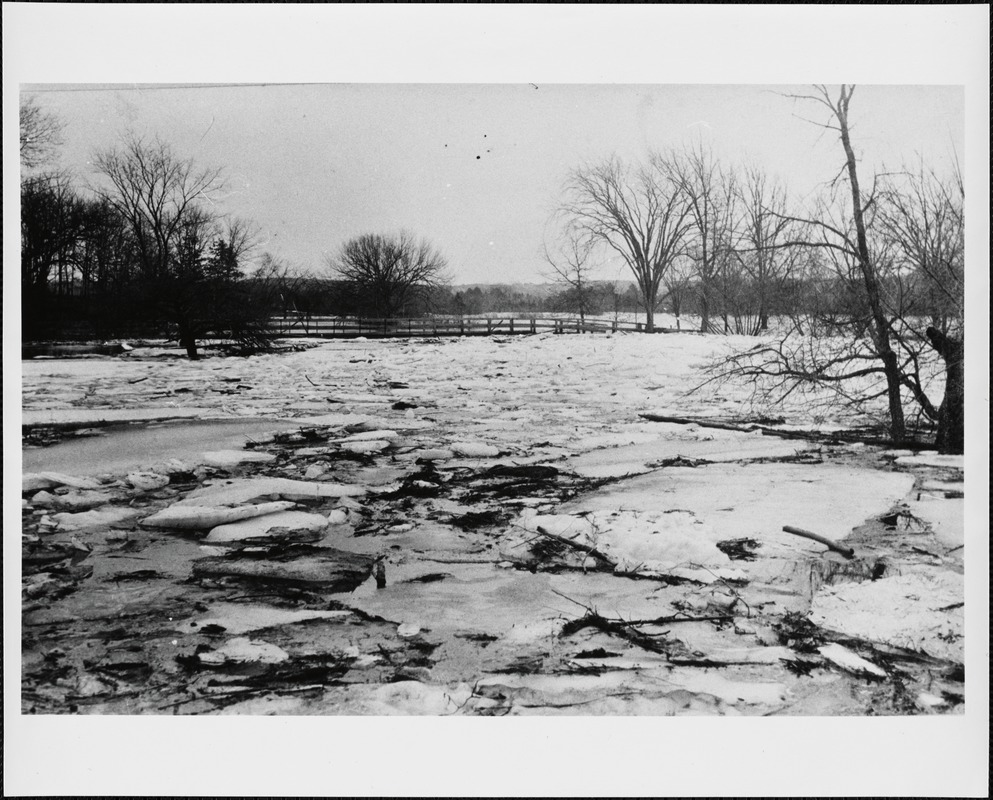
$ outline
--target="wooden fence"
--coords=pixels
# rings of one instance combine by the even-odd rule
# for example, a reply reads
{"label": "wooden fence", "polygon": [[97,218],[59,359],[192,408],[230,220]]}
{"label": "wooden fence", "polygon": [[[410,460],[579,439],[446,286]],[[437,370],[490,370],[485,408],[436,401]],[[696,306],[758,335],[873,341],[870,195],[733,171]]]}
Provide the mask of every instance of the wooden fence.
{"label": "wooden fence", "polygon": [[[522,335],[550,332],[558,334],[574,333],[645,332],[645,324],[607,319],[592,319],[541,317],[431,317],[400,319],[379,319],[348,317],[298,315],[273,316],[270,320],[270,333],[282,337],[356,338],[387,338]],[[657,327],[656,332],[666,332]]]}

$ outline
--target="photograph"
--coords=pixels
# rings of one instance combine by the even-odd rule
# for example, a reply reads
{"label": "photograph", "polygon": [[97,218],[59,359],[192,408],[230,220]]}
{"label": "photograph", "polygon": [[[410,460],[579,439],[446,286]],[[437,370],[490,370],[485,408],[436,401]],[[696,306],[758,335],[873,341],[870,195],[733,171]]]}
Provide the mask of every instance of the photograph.
{"label": "photograph", "polygon": [[[205,732],[204,716],[291,726],[303,716],[346,740],[366,717],[389,737],[422,736],[384,718],[432,718],[430,732],[509,731],[508,721],[436,726],[438,718],[532,717],[531,735],[570,717],[594,737],[636,717],[664,743],[706,724],[711,760],[743,734],[723,717],[752,718],[746,739],[769,725],[853,720],[959,732],[970,721],[981,769],[988,745],[988,641],[988,567],[989,149],[969,115],[975,92],[962,81],[821,69],[851,82],[805,82],[812,69],[778,69],[775,80],[738,80],[728,59],[717,74],[556,72],[405,71],[397,54],[361,81],[343,69],[271,70],[266,69],[196,69],[92,70],[22,68],[4,87],[5,599],[6,714],[75,732],[77,723]],[[98,11],[121,25],[125,62],[142,52],[137,5]],[[30,4],[5,4],[4,66],[35,40],[5,20]],[[808,759],[828,771],[839,735],[808,741]],[[935,756],[957,740],[925,732]],[[20,538],[11,530],[19,462]],[[657,782],[634,784],[647,796],[671,792]],[[564,38],[572,17],[548,13]],[[478,776],[459,793],[490,793]],[[175,41],[166,65],[194,45]],[[950,787],[982,777],[952,772]]]}

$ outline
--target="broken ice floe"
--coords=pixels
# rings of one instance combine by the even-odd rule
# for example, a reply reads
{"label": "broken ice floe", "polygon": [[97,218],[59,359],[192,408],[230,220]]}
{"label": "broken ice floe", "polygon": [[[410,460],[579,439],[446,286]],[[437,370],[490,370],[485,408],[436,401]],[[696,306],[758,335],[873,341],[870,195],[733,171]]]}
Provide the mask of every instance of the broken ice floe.
{"label": "broken ice floe", "polygon": [[292,502],[281,501],[234,507],[199,505],[184,505],[177,503],[150,516],[141,521],[141,525],[147,527],[201,530],[288,510],[294,506]]}
{"label": "broken ice floe", "polygon": [[377,440],[384,440],[392,442],[401,438],[399,433],[392,430],[375,428],[376,429],[355,434],[343,439],[337,441],[344,443],[350,443]]}
{"label": "broken ice floe", "polygon": [[401,638],[411,638],[418,635],[421,630],[421,626],[417,623],[401,623],[397,629],[397,635]]}
{"label": "broken ice floe", "polygon": [[211,544],[230,542],[234,542],[269,536],[275,529],[285,529],[292,532],[304,531],[318,533],[329,527],[329,519],[321,515],[299,511],[285,510],[245,519],[213,527],[204,541]]}
{"label": "broken ice floe", "polygon": [[79,489],[97,489],[101,488],[101,482],[95,479],[49,471],[37,473],[26,473],[22,475],[22,492],[27,492],[63,486],[67,486]]}
{"label": "broken ice floe", "polygon": [[609,556],[618,572],[648,575],[669,575],[710,584],[722,579],[743,580],[746,576],[740,570],[732,568],[728,555],[716,547],[714,535],[687,510],[667,514],[663,512],[599,511],[581,515],[539,515],[527,509],[518,521],[523,531],[538,533],[540,529],[575,542],[577,551],[589,548]]}
{"label": "broken ice floe", "polygon": [[868,673],[878,677],[886,677],[886,672],[872,663],[862,658],[848,649],[837,643],[831,643],[818,648],[818,652],[827,660],[849,671],[856,673]]}
{"label": "broken ice floe", "polygon": [[447,460],[453,458],[455,454],[452,450],[444,449],[424,449],[416,451],[415,458],[426,461]]}
{"label": "broken ice floe", "polygon": [[965,541],[965,504],[962,498],[954,499],[935,499],[916,501],[911,501],[907,503],[910,513],[928,523],[936,539],[942,544],[948,547],[957,547],[963,545]]}
{"label": "broken ice floe", "polygon": [[293,610],[277,608],[269,606],[234,603],[218,603],[210,608],[206,617],[201,618],[190,624],[191,629],[202,629],[208,626],[217,626],[229,634],[236,635],[264,629],[314,620],[338,620],[352,616],[352,612],[339,610],[329,611],[307,609]]}
{"label": "broken ice floe", "polygon": [[345,442],[341,444],[341,449],[351,452],[359,454],[380,452],[390,447],[391,442],[387,440],[368,440]]}
{"label": "broken ice floe", "polygon": [[286,652],[277,646],[270,643],[255,641],[242,637],[237,637],[229,640],[222,646],[214,650],[199,653],[198,657],[201,663],[216,666],[222,665],[229,662],[241,663],[246,662],[256,662],[268,664],[276,664],[287,660],[289,656]]}
{"label": "broken ice floe", "polygon": [[749,537],[763,543],[769,553],[774,543],[778,550],[794,553],[803,543],[780,529],[786,524],[812,530],[836,541],[848,536],[853,529],[904,499],[914,486],[913,475],[830,464],[774,464],[714,464],[698,469],[670,469],[634,477],[620,484],[605,487],[566,503],[559,509],[564,513],[581,514],[586,512],[622,510],[651,513],[688,509],[701,525],[695,529],[701,537],[715,541],[732,538]]}
{"label": "broken ice floe", "polygon": [[128,484],[138,491],[153,491],[167,486],[170,482],[170,478],[166,475],[148,471],[135,471],[127,474],[125,479]]}
{"label": "broken ice floe", "polygon": [[451,447],[452,451],[457,455],[467,458],[482,458],[495,457],[500,455],[500,450],[494,446],[479,442],[452,442]]}
{"label": "broken ice floe", "polygon": [[210,556],[196,560],[193,565],[193,575],[197,578],[238,578],[250,581],[304,585],[314,589],[322,589],[331,593],[352,591],[370,576],[375,561],[373,557],[330,548],[305,545],[287,545],[274,552],[262,547],[258,552],[242,550],[221,556]]}
{"label": "broken ice floe", "polygon": [[327,499],[366,495],[366,490],[363,486],[338,484],[327,482],[313,482],[282,478],[267,478],[261,477],[224,481],[199,487],[174,506],[205,505],[224,505],[249,502],[265,498],[275,498],[279,497],[290,500]]}
{"label": "broken ice floe", "polygon": [[937,573],[913,573],[853,584],[841,584],[824,588],[813,597],[810,619],[813,624],[847,635],[920,652],[936,657],[962,663],[964,656],[964,580],[961,574],[946,571]]}
{"label": "broken ice floe", "polygon": [[60,530],[82,530],[113,525],[132,519],[140,513],[138,509],[128,508],[122,508],[106,507],[77,513],[66,512],[53,514],[50,519],[57,525]]}
{"label": "broken ice floe", "polygon": [[235,466],[244,463],[265,463],[275,460],[275,456],[268,453],[238,450],[205,451],[201,456],[201,461],[207,465],[221,468]]}
{"label": "broken ice floe", "polygon": [[111,495],[104,491],[83,490],[71,491],[64,494],[53,494],[43,490],[31,496],[31,505],[35,507],[48,508],[55,508],[67,511],[83,511],[105,505],[112,499]]}

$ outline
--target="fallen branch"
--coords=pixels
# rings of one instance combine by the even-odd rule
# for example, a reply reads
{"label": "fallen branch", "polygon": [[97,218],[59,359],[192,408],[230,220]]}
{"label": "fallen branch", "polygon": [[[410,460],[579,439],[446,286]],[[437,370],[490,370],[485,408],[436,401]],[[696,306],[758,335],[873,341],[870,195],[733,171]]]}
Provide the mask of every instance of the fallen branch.
{"label": "fallen branch", "polygon": [[682,614],[664,616],[651,619],[636,620],[608,619],[608,621],[622,622],[628,625],[666,625],[674,623],[691,622],[726,622],[735,620],[733,615],[712,615],[695,617]]}
{"label": "fallen branch", "polygon": [[553,589],[555,594],[584,609],[586,613],[582,617],[567,622],[560,631],[560,636],[568,636],[587,627],[591,627],[604,633],[617,636],[647,651],[670,656],[671,643],[666,638],[669,631],[652,634],[639,630],[636,625],[649,625],[656,626],[679,622],[729,621],[734,619],[729,615],[719,615],[692,617],[681,614],[642,620],[625,620],[621,618],[607,618],[601,615],[593,608]]}
{"label": "fallen branch", "polygon": [[[804,430],[771,428],[756,424],[736,425],[699,419],[685,418],[643,412],[640,417],[649,421],[688,425],[747,433],[759,432],[763,435],[798,440],[802,440],[830,444],[842,444],[861,443],[869,445],[893,446],[893,439],[861,433],[857,430],[842,430],[827,432]],[[934,449],[934,445],[922,442],[908,441],[899,443],[901,448],[917,451]]]}
{"label": "fallen branch", "polygon": [[536,530],[540,534],[559,542],[573,549],[586,555],[592,556],[602,561],[614,569],[617,565],[617,561],[594,547],[580,544],[567,538],[552,533],[540,526],[537,526]]}
{"label": "fallen branch", "polygon": [[[693,584],[698,585],[702,583],[698,580],[664,573],[658,574],[652,574],[641,572],[636,569],[619,569],[617,561],[594,547],[580,544],[572,540],[551,533],[538,525],[537,532],[541,535],[565,545],[586,556],[591,556],[597,559],[611,569],[616,576],[634,579],[659,581],[669,585]],[[562,564],[558,569],[581,569],[586,573],[587,567],[570,567]]]}
{"label": "fallen branch", "polygon": [[[614,622],[603,617],[591,609],[588,609],[587,614],[580,618],[566,623],[561,632],[560,636],[568,636],[587,627],[592,627],[604,633],[617,636],[648,651],[667,655],[666,642],[656,642],[652,636],[639,631],[623,622]],[[656,638],[663,638],[668,632],[655,635]]]}
{"label": "fallen branch", "polygon": [[654,414],[652,413],[643,413],[638,416],[650,421],[687,425],[696,425],[700,427],[721,429],[739,432],[750,433],[760,428],[755,425],[750,425],[746,427],[724,423],[715,422],[696,419]]}
{"label": "fallen branch", "polygon": [[838,544],[824,536],[803,529],[790,526],[783,526],[783,531],[818,542],[849,559],[853,559],[855,554],[853,549]]}

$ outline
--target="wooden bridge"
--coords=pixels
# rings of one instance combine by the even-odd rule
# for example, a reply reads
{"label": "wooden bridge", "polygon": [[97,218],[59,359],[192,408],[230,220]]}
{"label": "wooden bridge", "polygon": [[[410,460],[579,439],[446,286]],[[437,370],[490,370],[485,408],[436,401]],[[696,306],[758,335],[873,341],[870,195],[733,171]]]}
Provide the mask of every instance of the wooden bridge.
{"label": "wooden bridge", "polygon": [[[401,338],[512,335],[531,335],[544,332],[560,334],[577,333],[645,332],[645,324],[610,319],[541,317],[532,316],[522,317],[509,316],[501,317],[468,316],[458,317],[427,317],[403,319],[380,319],[349,317],[315,316],[304,314],[274,316],[270,320],[271,334],[282,337],[355,338]],[[665,329],[656,328],[656,332],[669,332]]]}

